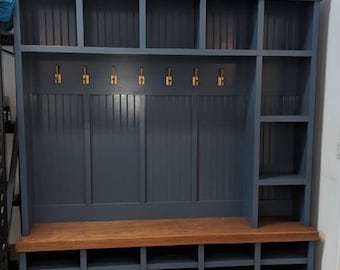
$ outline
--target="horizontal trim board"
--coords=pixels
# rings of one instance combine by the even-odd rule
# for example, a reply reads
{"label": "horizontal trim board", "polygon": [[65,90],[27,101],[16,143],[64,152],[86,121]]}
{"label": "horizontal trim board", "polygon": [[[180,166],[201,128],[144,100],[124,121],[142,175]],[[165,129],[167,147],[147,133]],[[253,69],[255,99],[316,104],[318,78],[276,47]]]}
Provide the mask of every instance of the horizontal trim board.
{"label": "horizontal trim board", "polygon": [[308,50],[306,51],[272,50],[264,51],[266,50],[242,49],[229,50],[209,49],[169,49],[159,48],[161,49],[153,48],[119,48],[97,47],[87,47],[65,46],[52,46],[30,45],[21,45],[21,52],[48,53],[66,53],[89,54],[105,54],[148,55],[186,55],[219,56],[267,56],[290,57],[312,57],[313,55],[312,51]]}
{"label": "horizontal trim board", "polygon": [[148,270],[158,270],[165,269],[163,270],[170,269],[180,269],[193,268],[197,268],[198,266],[198,262],[171,262],[167,263],[156,263],[148,264],[147,267]]}
{"label": "horizontal trim board", "polygon": [[307,227],[299,222],[280,221],[268,219],[262,220],[259,228],[252,228],[246,218],[240,217],[233,217],[227,218],[222,218],[168,219],[125,221],[89,222],[49,223],[34,224],[30,235],[20,237],[16,243],[16,252],[23,252],[53,251],[64,250],[98,249],[109,248],[144,247],[160,246],[217,244],[259,243],[282,242],[315,241],[319,239],[317,231],[311,227]]}
{"label": "horizontal trim board", "polygon": [[207,201],[203,202],[182,202],[148,203],[105,204],[89,205],[41,205],[35,207],[35,218],[36,222],[57,222],[80,221],[111,220],[144,219],[169,218],[181,218],[200,217],[215,216],[219,217],[228,216],[240,216],[243,212],[243,201]]}
{"label": "horizontal trim board", "polygon": [[281,258],[283,259],[277,258],[279,259],[262,259],[261,261],[261,265],[293,265],[302,264],[306,264],[308,263],[308,259],[306,258],[290,258],[292,259],[285,258]]}
{"label": "horizontal trim board", "polygon": [[274,116],[261,116],[261,122],[290,122],[294,123],[303,122],[309,122],[309,116],[305,116],[293,115],[292,116],[288,115],[278,115]]}
{"label": "horizontal trim board", "polygon": [[254,260],[252,259],[229,259],[231,260],[226,259],[226,260],[207,261],[205,261],[205,265],[204,263],[205,268],[210,268],[225,267],[229,267],[248,266],[253,266],[254,264]]}
{"label": "horizontal trim board", "polygon": [[306,185],[306,181],[307,182],[305,177],[297,175],[289,175],[287,176],[282,176],[267,178],[262,179],[258,179],[258,182],[257,182],[259,186],[283,186],[302,185]]}
{"label": "horizontal trim board", "polygon": [[87,269],[90,270],[107,270],[115,268],[113,269],[118,270],[138,270],[140,269],[140,265],[139,264],[137,265],[114,265],[96,266],[88,266]]}

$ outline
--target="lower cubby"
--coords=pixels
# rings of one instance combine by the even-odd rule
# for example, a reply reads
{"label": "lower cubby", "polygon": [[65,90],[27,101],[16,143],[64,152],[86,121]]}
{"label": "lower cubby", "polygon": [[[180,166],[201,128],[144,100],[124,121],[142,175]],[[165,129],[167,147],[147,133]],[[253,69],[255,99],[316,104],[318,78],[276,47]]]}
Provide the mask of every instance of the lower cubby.
{"label": "lower cubby", "polygon": [[55,251],[51,252],[47,252],[27,253],[27,270],[52,270],[56,269],[73,270],[80,269],[80,255],[79,251]]}
{"label": "lower cubby", "polygon": [[189,269],[194,268],[198,266],[198,246],[173,246],[171,247],[156,247],[147,249],[147,257],[148,269],[152,270],[169,269]]}
{"label": "lower cubby", "polygon": [[302,265],[307,264],[308,260],[308,247],[309,243],[305,242],[294,242],[290,243],[272,243],[262,244],[261,257],[261,264],[264,265]]}
{"label": "lower cubby", "polygon": [[140,248],[130,248],[128,249],[110,249],[92,250],[88,250],[87,255],[87,261],[88,269],[95,270],[108,269],[108,267],[116,269],[122,269],[131,270],[136,269],[136,270],[140,269]]}
{"label": "lower cubby", "polygon": [[254,244],[238,244],[236,245],[206,245],[204,253],[205,253],[205,268],[211,268],[213,269],[217,267],[243,266],[250,266],[254,265]]}

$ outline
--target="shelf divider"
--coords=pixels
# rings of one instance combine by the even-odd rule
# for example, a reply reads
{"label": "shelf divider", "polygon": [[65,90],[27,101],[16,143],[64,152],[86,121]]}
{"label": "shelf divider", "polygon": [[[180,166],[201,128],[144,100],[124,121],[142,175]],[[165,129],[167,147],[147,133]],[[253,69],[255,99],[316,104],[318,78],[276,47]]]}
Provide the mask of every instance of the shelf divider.
{"label": "shelf divider", "polygon": [[199,43],[198,46],[199,49],[205,49],[206,47],[206,19],[207,9],[206,11],[207,5],[207,0],[200,0],[199,17],[199,26],[198,43]]}
{"label": "shelf divider", "polygon": [[76,21],[77,27],[76,25],[77,33],[77,43],[79,47],[83,47],[84,45],[84,28],[83,9],[83,0],[76,0]]}
{"label": "shelf divider", "polygon": [[140,48],[146,48],[146,0],[139,0],[139,18],[140,36]]}

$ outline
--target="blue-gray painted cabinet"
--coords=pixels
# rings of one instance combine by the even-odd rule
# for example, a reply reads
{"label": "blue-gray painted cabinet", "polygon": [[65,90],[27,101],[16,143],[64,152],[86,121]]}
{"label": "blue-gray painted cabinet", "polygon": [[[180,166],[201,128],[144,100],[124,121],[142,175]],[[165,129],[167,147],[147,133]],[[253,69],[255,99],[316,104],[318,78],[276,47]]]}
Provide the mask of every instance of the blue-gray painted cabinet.
{"label": "blue-gray painted cabinet", "polygon": [[[300,221],[306,225],[310,224],[312,153],[319,1],[251,0],[46,0],[17,0],[15,16],[16,60],[22,203],[22,233],[28,236],[33,223],[47,222],[235,216],[244,216],[256,228],[261,217],[276,217]],[[296,250],[305,259],[288,262],[272,261],[272,251],[281,250],[277,244],[258,246],[266,257],[253,269],[254,245],[245,245],[241,249],[249,264],[226,265],[219,269],[313,270],[311,243],[282,246],[283,253]],[[70,262],[62,269],[79,269],[79,255],[65,253],[53,254],[56,262],[63,258]],[[89,259],[89,269],[139,269],[139,261],[125,268],[91,268]],[[182,253],[197,256],[195,247],[186,247]],[[39,260],[39,254],[26,254],[27,262]],[[129,258],[138,258],[139,250],[128,250]],[[88,258],[101,257],[94,251],[88,251]],[[196,269],[197,265],[188,263],[186,269]],[[212,255],[220,247],[208,247]],[[156,264],[151,269],[169,269]],[[212,263],[208,268],[216,269],[220,265]],[[158,250],[151,251],[157,262]],[[27,269],[45,269],[32,267]]]}

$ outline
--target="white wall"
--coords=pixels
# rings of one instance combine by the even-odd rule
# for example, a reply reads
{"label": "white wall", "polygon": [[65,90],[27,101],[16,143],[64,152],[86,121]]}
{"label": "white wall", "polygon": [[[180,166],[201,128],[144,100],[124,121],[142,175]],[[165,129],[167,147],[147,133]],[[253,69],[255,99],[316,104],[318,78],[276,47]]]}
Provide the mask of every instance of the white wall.
{"label": "white wall", "polygon": [[317,118],[314,163],[315,188],[314,191],[315,196],[314,201],[314,223],[320,232],[321,240],[318,244],[316,258],[316,270],[340,270],[340,159],[337,159],[337,143],[340,143],[340,0],[325,0],[320,4],[322,5],[320,33],[318,85],[317,108]]}

